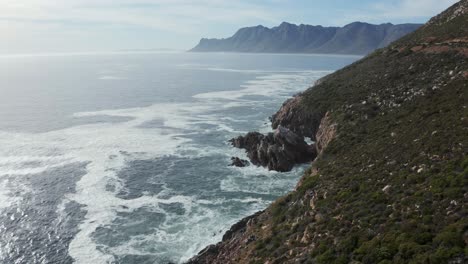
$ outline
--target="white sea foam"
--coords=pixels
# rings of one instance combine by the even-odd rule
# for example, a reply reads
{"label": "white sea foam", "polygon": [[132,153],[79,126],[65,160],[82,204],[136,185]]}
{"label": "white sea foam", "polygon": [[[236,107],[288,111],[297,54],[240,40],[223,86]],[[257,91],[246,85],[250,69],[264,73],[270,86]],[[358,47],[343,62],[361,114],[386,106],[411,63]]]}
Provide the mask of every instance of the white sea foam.
{"label": "white sea foam", "polygon": [[215,92],[203,93],[193,96],[198,99],[225,100],[239,100],[246,96],[263,96],[268,97],[289,96],[292,91],[300,91],[304,89],[304,86],[296,87],[291,87],[299,83],[303,83],[316,77],[322,76],[325,72],[319,71],[321,72],[310,72],[306,73],[285,75],[283,74],[275,74],[258,78],[254,80],[250,81],[243,85],[241,90],[219,91]]}
{"label": "white sea foam", "polygon": [[318,71],[297,70],[259,70],[251,69],[253,70],[245,69],[234,69],[230,68],[212,67],[206,67],[208,68],[204,68],[204,70],[214,71],[227,72],[243,73],[262,74],[285,73],[293,74],[302,73],[314,73]]}
{"label": "white sea foam", "polygon": [[297,175],[300,175],[304,168],[301,166],[297,167],[290,172],[286,173],[280,173],[269,171],[264,168],[252,166],[241,169],[235,168],[232,169],[237,171],[231,174],[234,176],[221,180],[221,190],[231,192],[240,192],[256,194],[275,195],[282,195],[283,190],[289,190],[293,188],[297,181]]}
{"label": "white sea foam", "polygon": [[[234,155],[245,158],[245,152],[230,148],[227,144],[224,148],[196,145],[186,136],[195,133],[203,133],[207,130],[222,131],[226,136],[246,132],[234,129],[234,122],[251,122],[245,117],[233,118],[213,113],[218,110],[240,107],[254,107],[260,103],[248,96],[264,96],[278,100],[299,91],[325,73],[323,72],[301,72],[292,74],[271,74],[248,82],[238,91],[223,91],[198,94],[194,96],[195,101],[190,103],[167,103],[135,108],[76,113],[75,117],[109,116],[130,117],[127,121],[116,123],[103,123],[82,125],[40,134],[27,134],[0,132],[0,206],[9,206],[12,202],[8,186],[11,182],[8,177],[35,174],[77,162],[86,162],[86,174],[77,182],[76,193],[67,195],[66,200],[77,202],[85,206],[86,215],[69,247],[69,253],[77,263],[106,263],[114,261],[113,255],[137,254],[146,254],[144,244],[157,244],[169,245],[164,249],[180,257],[179,261],[184,261],[208,244],[218,241],[222,236],[222,232],[236,221],[237,216],[225,216],[222,211],[211,208],[217,203],[227,207],[232,201],[247,205],[241,213],[246,215],[264,208],[268,201],[257,198],[206,201],[189,196],[168,196],[169,190],[163,185],[164,191],[156,196],[147,195],[134,199],[121,199],[115,195],[122,187],[116,174],[125,167],[128,162],[139,159],[152,159],[169,155],[193,158],[213,155],[229,157]],[[167,217],[161,227],[150,236],[135,236],[121,246],[106,248],[105,252],[98,249],[92,235],[97,228],[111,224],[118,212],[130,212],[143,207],[151,208],[157,212],[165,213]],[[231,167],[232,176],[221,180],[222,191],[280,195],[279,190],[292,187],[295,182],[298,171],[287,174],[271,172],[259,167],[252,166],[242,169]],[[185,211],[184,216],[168,214],[159,204],[181,203]],[[164,126],[153,128],[144,126],[153,120],[161,120]],[[109,182],[116,182],[116,190],[112,192],[105,189]],[[197,126],[209,125],[213,128],[201,128],[197,132]],[[64,210],[63,203],[58,210]]]}

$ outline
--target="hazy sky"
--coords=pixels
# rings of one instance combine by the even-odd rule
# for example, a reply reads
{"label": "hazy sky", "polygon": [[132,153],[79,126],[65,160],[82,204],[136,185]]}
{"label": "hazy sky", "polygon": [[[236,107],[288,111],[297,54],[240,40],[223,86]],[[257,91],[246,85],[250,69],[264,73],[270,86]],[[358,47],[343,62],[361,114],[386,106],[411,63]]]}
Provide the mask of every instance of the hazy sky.
{"label": "hazy sky", "polygon": [[236,0],[76,0],[0,0],[0,53],[72,52],[77,51],[109,51],[125,49],[148,49],[159,48],[188,49],[197,44],[201,37],[228,37],[241,27],[261,24],[269,27],[277,25],[283,21],[316,25],[332,26],[341,26],[354,21],[362,21],[374,23],[384,23],[425,22],[432,16],[447,8],[458,0]]}

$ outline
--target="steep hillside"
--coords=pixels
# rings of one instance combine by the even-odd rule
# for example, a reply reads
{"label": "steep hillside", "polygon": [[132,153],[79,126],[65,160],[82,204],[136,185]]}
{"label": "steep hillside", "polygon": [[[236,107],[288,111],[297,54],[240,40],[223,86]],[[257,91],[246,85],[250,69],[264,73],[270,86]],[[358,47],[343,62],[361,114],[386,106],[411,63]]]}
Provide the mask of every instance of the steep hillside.
{"label": "steep hillside", "polygon": [[359,22],[352,23],[343,27],[328,27],[305,25],[296,25],[284,22],[280,25],[271,29],[261,26],[242,28],[230,38],[222,39],[202,39],[198,45],[190,51],[205,52],[221,51],[232,52],[266,52],[289,53],[324,53],[347,54],[366,54],[378,48],[382,48],[401,37],[417,29],[422,25],[416,24],[404,24],[398,25],[388,24],[375,25]]}
{"label": "steep hillside", "polygon": [[300,135],[314,138],[319,155],[293,191],[280,199],[264,211],[243,220],[233,226],[220,243],[210,246],[193,259],[191,263],[425,263],[468,263],[468,63],[468,0],[463,0],[433,19],[417,31],[349,66],[322,79],[312,88],[286,102],[272,118],[274,128],[281,125]]}

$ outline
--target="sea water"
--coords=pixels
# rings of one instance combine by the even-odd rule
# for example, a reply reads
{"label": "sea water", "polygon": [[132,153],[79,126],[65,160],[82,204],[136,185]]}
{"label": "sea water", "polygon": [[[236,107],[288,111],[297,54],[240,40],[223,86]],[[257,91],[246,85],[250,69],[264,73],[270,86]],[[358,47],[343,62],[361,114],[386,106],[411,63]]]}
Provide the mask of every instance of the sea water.
{"label": "sea water", "polygon": [[228,143],[229,139],[250,131],[268,132],[270,128],[269,118],[287,98],[311,86],[317,79],[359,59],[354,56],[210,53],[122,53],[20,55],[0,56],[0,263],[182,263],[208,245],[217,242],[232,224],[244,217],[265,208],[275,199],[291,190],[300,177],[305,166],[298,166],[289,173],[279,173],[253,166],[243,168],[229,167],[231,156],[246,158],[244,151],[232,148]]}

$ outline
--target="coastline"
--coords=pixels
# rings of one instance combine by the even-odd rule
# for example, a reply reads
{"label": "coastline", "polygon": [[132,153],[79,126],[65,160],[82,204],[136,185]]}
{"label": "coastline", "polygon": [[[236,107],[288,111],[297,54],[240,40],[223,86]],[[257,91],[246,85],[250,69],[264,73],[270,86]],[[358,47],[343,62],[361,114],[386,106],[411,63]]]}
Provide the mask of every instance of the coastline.
{"label": "coastline", "polygon": [[[216,244],[212,244],[203,249],[185,263],[188,264],[201,264],[205,262],[198,260],[207,256],[219,254],[222,243],[236,244],[234,243],[245,244],[249,244],[256,241],[256,237],[252,234],[245,240],[245,233],[248,228],[269,217],[267,216],[270,206],[266,209],[255,213],[240,220],[231,226],[229,230],[225,232],[221,240]],[[309,145],[316,148],[317,154],[313,161],[310,162],[311,165],[301,177],[294,188],[289,193],[294,192],[302,184],[304,179],[311,170],[313,170],[313,164],[323,152],[336,135],[336,123],[331,121],[329,111],[320,118],[319,126],[315,126],[317,130],[313,132],[313,136],[307,133],[300,133],[302,140],[304,140],[304,134],[306,134],[318,144]],[[285,101],[280,109],[271,117],[272,121],[272,127],[277,130],[281,128],[280,123],[285,123],[286,120],[281,119],[285,116],[291,115],[291,112],[295,112],[299,118],[297,118],[303,120],[309,115],[305,112],[297,113],[295,107],[297,107],[294,100],[298,96],[295,96]],[[301,127],[292,128],[290,123],[286,125],[293,131],[301,131]],[[316,80],[315,85],[308,89],[313,89],[314,86],[320,83],[322,79],[326,78],[328,74],[320,79]],[[277,201],[273,202],[273,204],[284,198],[280,197]],[[301,164],[301,162],[295,164],[296,166]]]}
{"label": "coastline", "polygon": [[397,263],[423,262],[440,263],[463,263],[467,261],[468,229],[466,199],[468,164],[468,150],[466,146],[466,102],[468,87],[468,57],[466,17],[468,12],[468,1],[460,1],[415,32],[370,55],[319,80],[315,86],[286,101],[272,119],[272,129],[284,127],[302,137],[309,137],[315,142],[318,155],[292,192],[278,199],[265,210],[238,222],[221,241],[208,247],[189,260],[190,264],[201,263]]}

